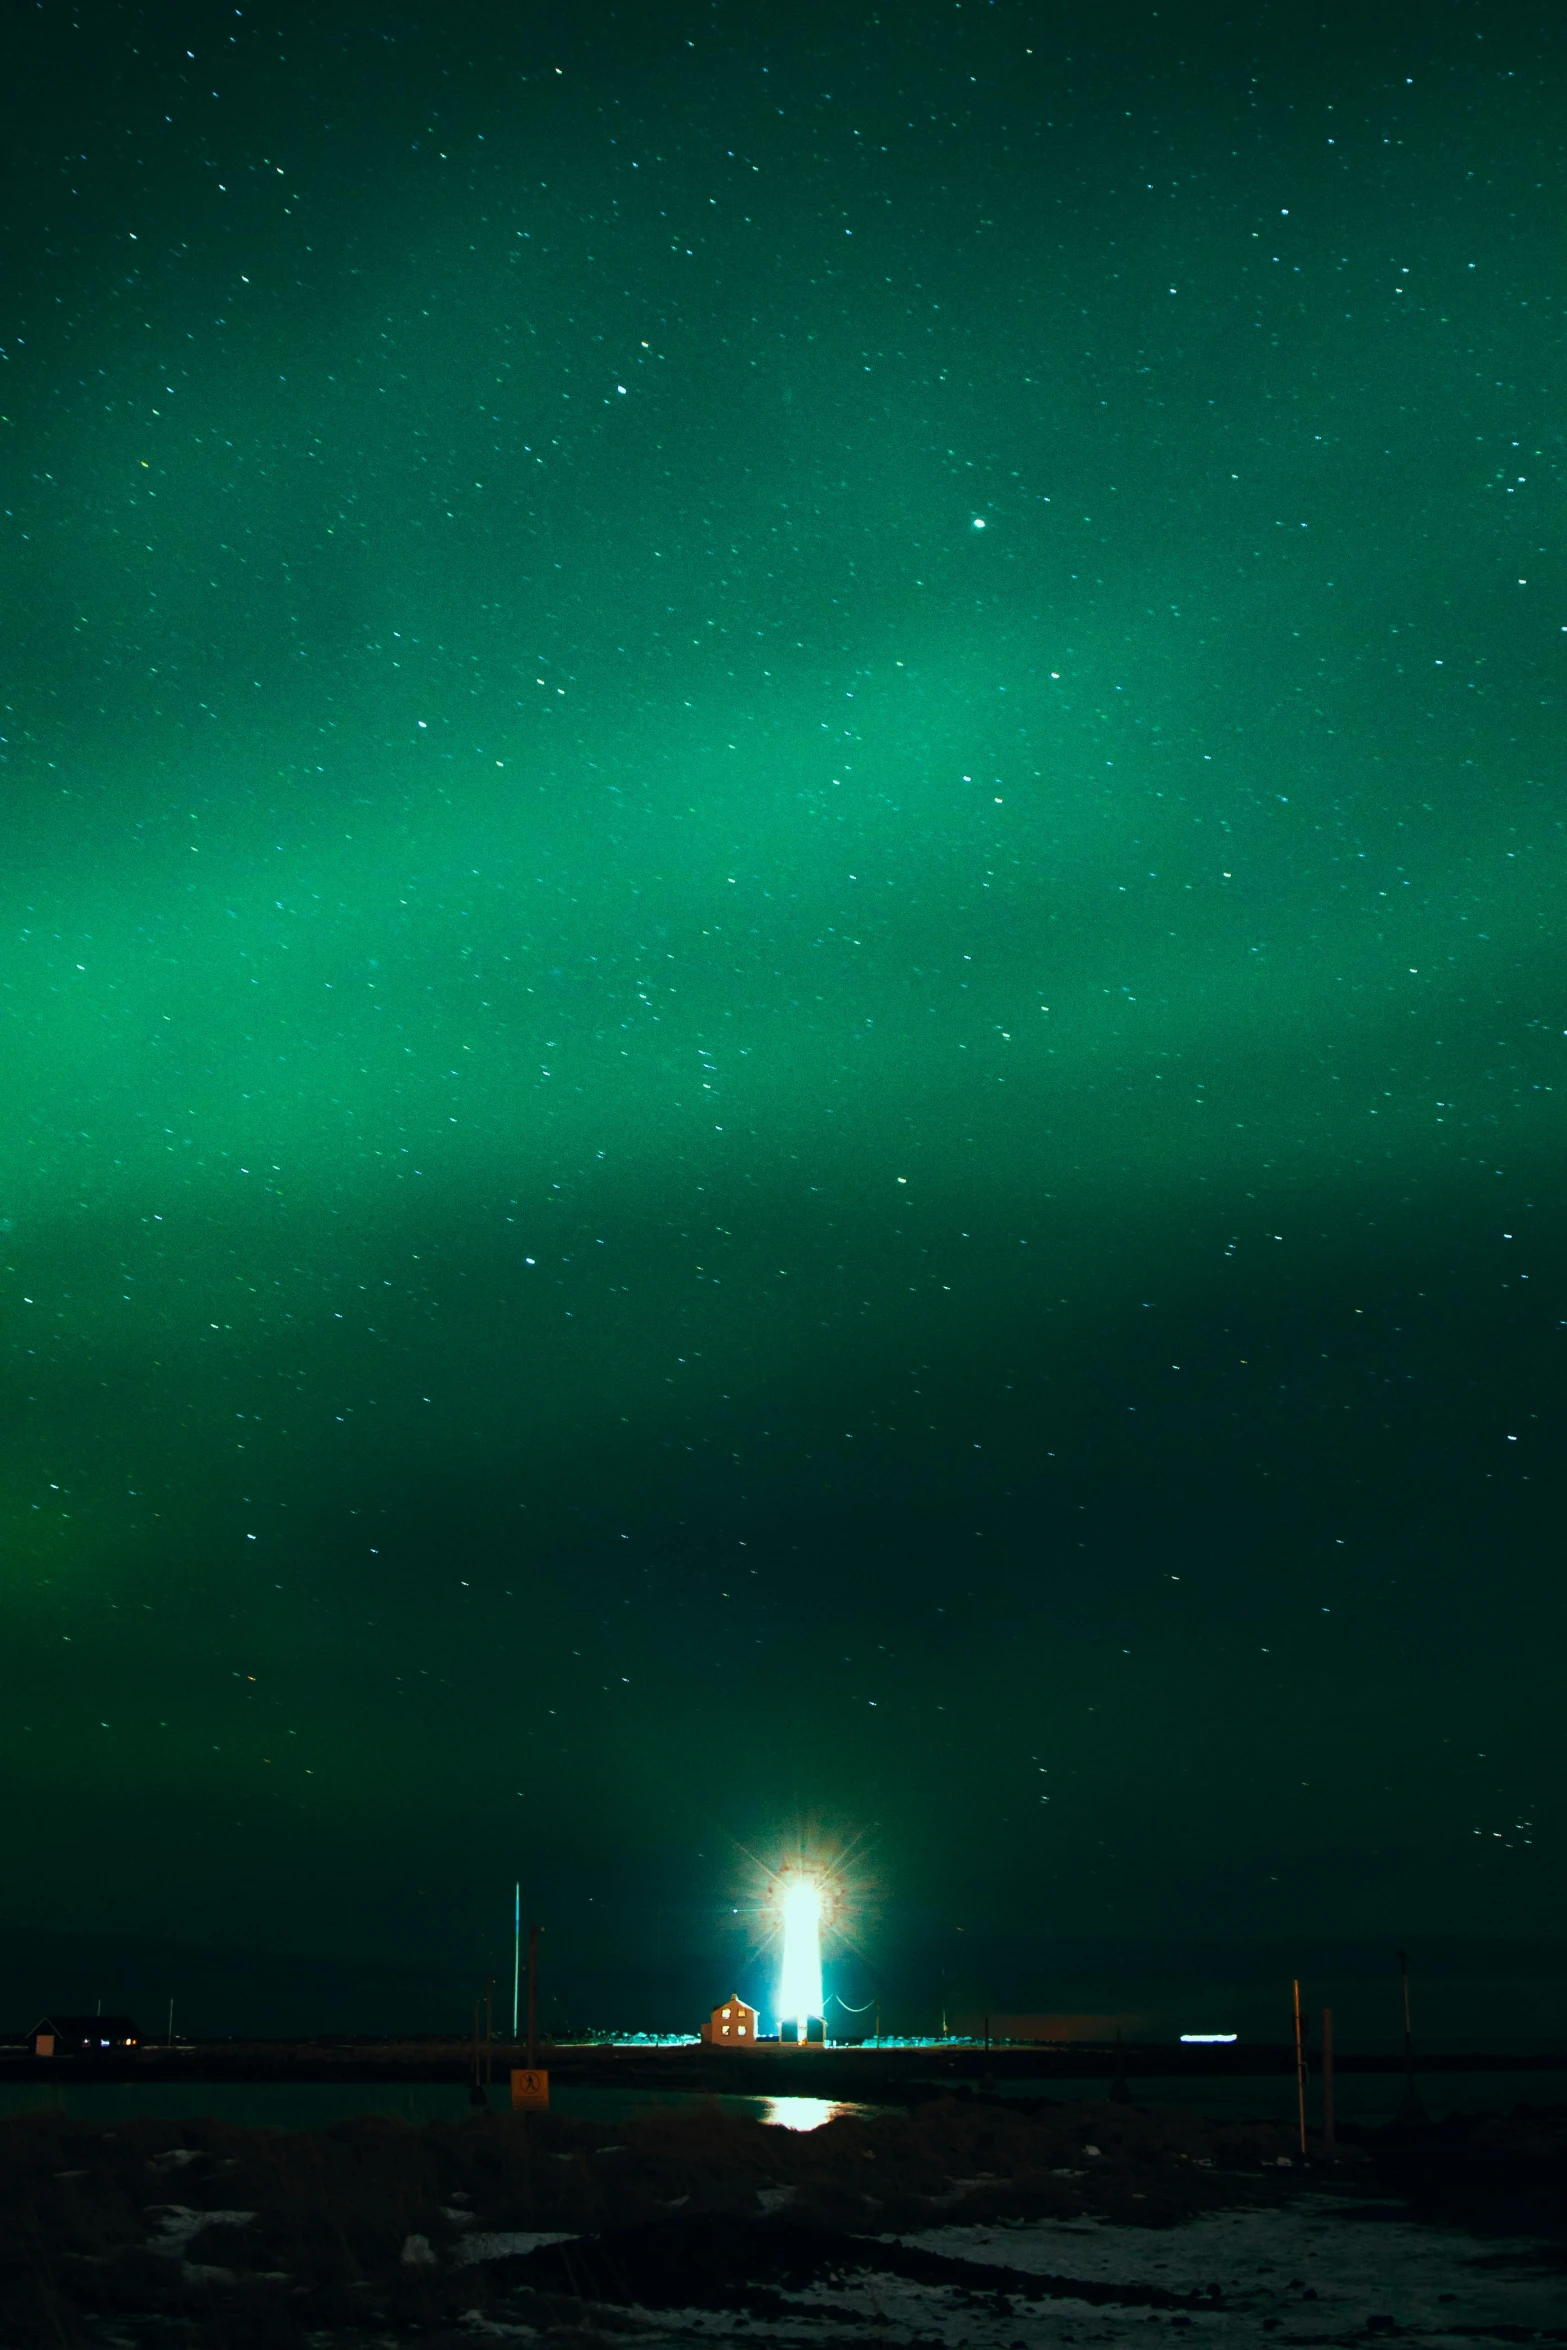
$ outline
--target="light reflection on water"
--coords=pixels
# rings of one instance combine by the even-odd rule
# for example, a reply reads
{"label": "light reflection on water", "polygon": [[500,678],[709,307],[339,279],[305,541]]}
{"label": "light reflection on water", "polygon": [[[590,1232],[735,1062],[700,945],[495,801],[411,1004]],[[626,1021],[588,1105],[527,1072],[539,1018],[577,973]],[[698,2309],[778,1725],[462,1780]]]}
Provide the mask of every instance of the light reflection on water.
{"label": "light reflection on water", "polygon": [[[376,2113],[417,2126],[434,2121],[457,2122],[472,2112],[465,2083],[110,2083],[41,2081],[0,2085],[0,2115],[30,2111],[58,2111],[82,2120],[116,2121],[142,2115],[178,2119],[209,2116],[251,2127],[318,2128],[354,2115]],[[550,2108],[560,2115],[616,2125],[653,2111],[706,2109],[799,2131],[811,2131],[842,2115],[875,2111],[873,2106],[813,2097],[787,2097],[554,2085]],[[498,2083],[492,2092],[492,2110],[508,2111],[506,2090]]]}
{"label": "light reflection on water", "polygon": [[[0,2084],[0,2115],[51,2109],[84,2120],[111,2122],[135,2116],[212,2117],[252,2127],[320,2128],[350,2116],[376,2113],[414,2125],[465,2120],[470,2112],[466,2083],[103,2083],[38,2079]],[[552,2084],[551,2108],[558,2114],[617,2126],[650,2111],[702,2108],[796,2130],[812,2130],[843,2114],[881,2111],[874,2102],[850,2103],[828,2099]],[[1134,2076],[1131,2086],[1136,2105],[1175,2106],[1216,2121],[1257,2118],[1293,2122],[1296,2084],[1287,2076],[1186,2082]],[[1430,2112],[1508,2112],[1519,2103],[1558,2106],[1567,2098],[1567,2067],[1547,2072],[1420,2074],[1419,2087]],[[1362,2076],[1340,2073],[1336,2086],[1339,2118],[1374,2126],[1391,2120],[1404,2087],[1401,2075]],[[1003,2079],[995,2084],[1002,2096],[1074,2103],[1104,2099],[1109,2079]],[[1311,2080],[1307,2117],[1315,2124],[1321,2084]],[[506,2088],[496,2083],[492,2109],[508,2111]]]}
{"label": "light reflection on water", "polygon": [[777,2097],[764,2100],[761,2118],[764,2123],[796,2131],[812,2131],[837,2118],[874,2111],[870,2106],[806,2097]]}

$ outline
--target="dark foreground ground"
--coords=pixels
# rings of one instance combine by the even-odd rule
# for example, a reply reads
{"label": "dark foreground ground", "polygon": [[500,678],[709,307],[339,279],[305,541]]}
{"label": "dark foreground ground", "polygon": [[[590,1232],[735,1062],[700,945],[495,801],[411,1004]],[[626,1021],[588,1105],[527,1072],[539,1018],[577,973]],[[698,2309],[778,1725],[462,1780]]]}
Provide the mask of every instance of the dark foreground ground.
{"label": "dark foreground ground", "polygon": [[[131,2350],[363,2350],[372,2344],[692,2342],[742,2336],[751,2342],[994,2345],[1118,2342],[1128,2322],[1290,2344],[1360,2343],[1412,2329],[1433,2340],[1567,2341],[1567,2310],[1556,2291],[1567,2247],[1567,2109],[1474,2118],[1416,2133],[1367,2135],[1331,2165],[1273,2126],[1223,2124],[1168,2109],[1053,2100],[1031,2107],[954,2096],[905,2111],[845,2116],[804,2135],[706,2109],[654,2112],[620,2125],[494,2113],[422,2127],[366,2116],[307,2133],[248,2129],[211,2120],[89,2123],[50,2113],[0,2119],[0,2342]],[[1431,2325],[1366,2304],[1399,2263],[1434,2306]],[[1386,2263],[1368,2255],[1360,2222],[1382,2224]],[[1334,2294],[1352,2267],[1364,2288]]]}

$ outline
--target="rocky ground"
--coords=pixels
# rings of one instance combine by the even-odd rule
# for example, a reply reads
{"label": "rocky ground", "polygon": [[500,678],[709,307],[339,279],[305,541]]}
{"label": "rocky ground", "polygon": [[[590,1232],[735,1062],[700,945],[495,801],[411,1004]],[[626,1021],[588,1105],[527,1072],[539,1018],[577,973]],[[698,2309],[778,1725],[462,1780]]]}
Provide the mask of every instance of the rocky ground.
{"label": "rocky ground", "polygon": [[303,2133],[149,2119],[111,2127],[44,2113],[0,2121],[0,2342],[129,2350],[351,2350],[405,2342],[692,2343],[735,2334],[756,2343],[1020,2346],[1118,2343],[1131,2325],[1207,2334],[1230,2346],[1360,2344],[1398,2333],[1454,2349],[1475,2341],[1567,2341],[1563,2211],[1567,2110],[1365,2139],[1332,2165],[1271,2125],[1225,2125],[1160,2107],[943,2098],[904,2112],[856,2113],[804,2134],[704,2109],[660,2110],[620,2125],[494,2113],[422,2128],[370,2116]]}

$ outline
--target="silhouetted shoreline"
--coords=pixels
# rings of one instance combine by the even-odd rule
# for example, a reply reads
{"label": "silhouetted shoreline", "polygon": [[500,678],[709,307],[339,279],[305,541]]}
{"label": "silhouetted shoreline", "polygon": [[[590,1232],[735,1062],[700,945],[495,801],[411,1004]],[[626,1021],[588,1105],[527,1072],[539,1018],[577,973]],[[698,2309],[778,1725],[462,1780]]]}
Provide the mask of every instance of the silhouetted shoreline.
{"label": "silhouetted shoreline", "polygon": [[[1036,2046],[933,2043],[877,2048],[850,2044],[803,2049],[763,2041],[744,2053],[691,2044],[658,2046],[550,2043],[543,2054],[556,2084],[770,2095],[781,2093],[892,2103],[936,2094],[943,2084],[1033,2081],[1100,2081],[1122,2069],[1130,2080],[1211,2082],[1292,2076],[1295,2051],[1284,2043],[1189,2048],[1158,2044]],[[439,2082],[470,2079],[475,2061],[472,2039],[335,2037],[315,2039],[201,2040],[120,2051],[41,2058],[0,2045],[0,2083],[101,2082]],[[1422,2075],[1567,2072],[1567,2053],[1439,2050],[1420,2055]],[[1390,2051],[1349,2049],[1334,2058],[1339,2074],[1394,2077],[1406,2069],[1403,2055]],[[528,2060],[522,2045],[498,2040],[481,2050],[480,2062],[497,2084]]]}

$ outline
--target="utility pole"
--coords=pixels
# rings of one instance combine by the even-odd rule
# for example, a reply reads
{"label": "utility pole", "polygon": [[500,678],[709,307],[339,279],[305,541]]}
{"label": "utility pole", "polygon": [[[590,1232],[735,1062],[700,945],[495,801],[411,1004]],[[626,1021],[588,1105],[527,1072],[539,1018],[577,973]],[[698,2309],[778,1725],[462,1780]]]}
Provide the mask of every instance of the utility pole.
{"label": "utility pole", "polygon": [[490,1978],[487,1982],[485,1997],[485,2064],[484,2074],[486,2090],[493,2082],[493,2001],[494,1979]]}
{"label": "utility pole", "polygon": [[1305,2093],[1306,2066],[1301,2013],[1299,1980],[1295,1979],[1293,1985],[1293,2003],[1300,2152],[1303,2158],[1306,2150]]}
{"label": "utility pole", "polygon": [[1324,2153],[1329,2160],[1336,2160],[1334,2092],[1333,2019],[1331,2009],[1324,2007],[1321,2012],[1322,2054],[1322,2139]]}
{"label": "utility pole", "polygon": [[514,1897],[514,1975],[512,2029],[512,2040],[514,2047],[518,2037],[521,1949],[520,1880],[515,1884]]}
{"label": "utility pole", "polygon": [[527,2070],[514,2067],[511,2073],[511,2100],[513,2111],[546,2110],[549,2104],[549,2078],[547,2070],[540,2070],[537,2065],[537,1974],[539,1937],[543,1929],[536,1923],[530,1923],[528,1931],[527,2001]]}

